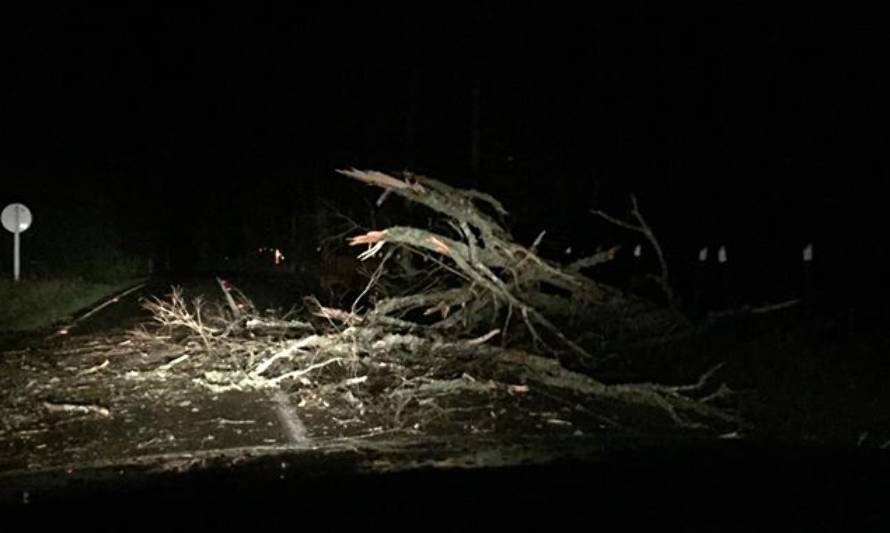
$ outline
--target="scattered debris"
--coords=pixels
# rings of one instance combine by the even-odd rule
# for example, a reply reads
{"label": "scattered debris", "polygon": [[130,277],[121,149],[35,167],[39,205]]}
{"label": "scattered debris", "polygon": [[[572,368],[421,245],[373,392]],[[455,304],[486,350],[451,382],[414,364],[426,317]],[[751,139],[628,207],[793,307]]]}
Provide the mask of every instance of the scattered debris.
{"label": "scattered debris", "polygon": [[105,417],[110,417],[111,413],[109,409],[105,407],[97,405],[89,404],[59,403],[44,402],[44,406],[47,411],[51,413],[95,414]]}
{"label": "scattered debris", "polygon": [[[350,310],[324,306],[308,298],[304,318],[284,320],[268,315],[260,316],[250,299],[229,281],[217,279],[225,305],[208,306],[200,297],[187,301],[181,289],[174,287],[167,299],[152,299],[144,303],[156,322],[156,330],[137,332],[131,340],[182,348],[187,352],[157,368],[165,371],[191,357],[190,369],[205,369],[194,382],[215,392],[295,386],[302,406],[314,404],[352,411],[375,405],[390,412],[394,426],[403,427],[406,408],[415,404],[435,419],[448,411],[428,400],[450,395],[477,394],[514,397],[557,391],[576,397],[623,402],[659,412],[681,428],[694,428],[735,423],[735,416],[707,403],[733,394],[725,386],[701,401],[690,396],[704,387],[717,369],[710,370],[695,385],[672,387],[653,384],[606,385],[565,365],[574,362],[593,369],[602,357],[602,346],[586,344],[577,334],[597,330],[599,340],[614,334],[620,342],[669,334],[688,325],[676,312],[638,300],[580,274],[580,269],[612,260],[615,248],[564,266],[535,254],[544,231],[529,249],[513,241],[507,229],[486,211],[502,217],[508,213],[496,199],[477,191],[457,189],[427,177],[413,175],[408,179],[352,169],[341,174],[431,209],[443,219],[435,227],[452,228],[450,234],[404,225],[369,231],[350,238],[350,245],[367,245],[359,260],[381,259],[359,299],[374,297],[364,311],[355,302]],[[416,283],[400,278],[410,293],[386,285],[388,264],[394,249],[426,259],[431,269],[410,269]],[[657,243],[634,203],[640,230]],[[342,420],[352,419],[354,414],[343,413]]]}
{"label": "scattered debris", "polygon": [[105,368],[110,364],[110,360],[106,359],[104,362],[99,365],[80,371],[80,375],[85,375],[94,373]]}
{"label": "scattered debris", "polygon": [[189,358],[189,354],[184,354],[179,356],[164,364],[159,366],[156,370],[163,371],[168,370],[174,366],[179,364],[183,362]]}
{"label": "scattered debris", "polygon": [[[213,295],[195,296],[182,287],[173,287],[168,295],[143,301],[153,320],[129,331],[128,336],[85,342],[58,338],[57,358],[46,372],[16,368],[24,377],[16,390],[41,413],[112,416],[105,403],[115,406],[115,422],[128,418],[140,404],[159,417],[208,411],[208,403],[224,395],[260,396],[269,414],[285,431],[276,438],[257,432],[257,442],[303,444],[308,438],[341,444],[388,435],[428,436],[446,432],[484,436],[500,431],[586,436],[599,431],[637,430],[636,423],[661,430],[724,433],[741,425],[736,414],[717,404],[733,397],[733,390],[712,382],[719,367],[706,372],[696,384],[677,386],[650,383],[606,384],[595,378],[597,365],[620,346],[666,338],[687,330],[688,322],[676,312],[627,295],[580,273],[614,259],[615,248],[564,265],[537,255],[543,230],[530,248],[517,243],[499,220],[508,213],[496,199],[477,191],[457,189],[421,175],[403,179],[380,173],[349,170],[342,174],[431,209],[439,218],[427,228],[400,226],[364,231],[349,240],[352,245],[365,247],[356,254],[374,269],[353,305],[341,309],[308,297],[295,316],[263,313],[230,281],[217,278]],[[224,430],[252,432],[270,424],[254,411],[233,410],[212,418],[195,442],[220,444]],[[141,450],[161,449],[179,441],[176,435],[139,426],[132,441]],[[45,402],[44,397],[84,386],[100,392],[99,383],[117,386],[106,394],[68,396],[93,399],[97,403]],[[21,436],[37,427],[34,418],[10,422],[9,431]],[[143,396],[122,398],[138,389]],[[98,351],[105,360],[96,366]]]}

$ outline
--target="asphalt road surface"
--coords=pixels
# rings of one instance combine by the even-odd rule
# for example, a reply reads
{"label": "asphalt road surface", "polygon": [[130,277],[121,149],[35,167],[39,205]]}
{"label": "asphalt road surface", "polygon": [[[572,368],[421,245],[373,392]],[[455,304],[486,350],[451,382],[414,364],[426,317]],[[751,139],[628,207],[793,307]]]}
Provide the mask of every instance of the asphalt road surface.
{"label": "asphalt road surface", "polygon": [[[51,370],[81,376],[83,390],[98,395],[94,405],[114,405],[126,415],[109,418],[99,411],[72,418],[50,411],[50,420],[26,436],[0,434],[0,501],[4,530],[15,531],[51,524],[90,530],[151,530],[197,526],[231,528],[270,524],[328,530],[367,528],[393,530],[459,529],[491,527],[595,530],[601,528],[635,530],[654,527],[709,531],[794,530],[887,530],[890,520],[886,497],[890,492],[890,450],[724,439],[648,437],[637,435],[554,437],[515,447],[467,435],[409,440],[364,439],[326,440],[313,434],[314,427],[284,393],[257,391],[194,396],[185,381],[168,388],[183,395],[157,400],[158,391],[138,379],[118,383],[113,391],[97,392],[83,369],[65,361],[99,362],[120,331],[144,318],[135,299],[120,302],[78,324],[69,334],[80,336],[73,344],[64,344],[68,358],[39,366],[39,352],[18,349],[2,354],[8,380],[24,364],[36,376]],[[161,291],[166,283],[152,283],[141,294]],[[20,386],[6,380],[4,387]]]}

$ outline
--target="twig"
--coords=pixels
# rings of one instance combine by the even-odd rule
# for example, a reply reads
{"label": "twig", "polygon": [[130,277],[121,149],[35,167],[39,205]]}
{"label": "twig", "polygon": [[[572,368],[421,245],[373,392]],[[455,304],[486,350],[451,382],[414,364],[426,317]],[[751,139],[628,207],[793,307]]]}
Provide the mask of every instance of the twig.
{"label": "twig", "polygon": [[255,317],[247,320],[243,326],[249,330],[256,329],[260,330],[279,329],[285,329],[312,330],[313,326],[307,322],[296,320],[274,319]]}
{"label": "twig", "polygon": [[320,306],[318,310],[314,314],[319,317],[338,321],[348,325],[355,325],[360,323],[364,320],[359,314],[348,311],[337,309],[332,307]]}
{"label": "twig", "polygon": [[341,357],[334,357],[323,362],[312,365],[304,369],[287,373],[270,380],[273,383],[277,384],[284,380],[298,378],[310,373],[315,370],[325,367],[333,363],[345,361],[345,359]]}
{"label": "twig", "polygon": [[230,292],[229,284],[224,280],[218,277],[217,276],[216,280],[225,297],[230,310],[235,318],[240,318],[241,312],[234,300]]}
{"label": "twig", "polygon": [[703,373],[695,384],[679,386],[668,387],[668,390],[675,392],[686,392],[695,391],[703,388],[715,373],[725,366],[725,362],[721,362]]}
{"label": "twig", "polygon": [[[351,307],[351,313],[355,315],[359,303],[367,294],[379,281],[385,270],[386,263],[393,254],[396,249],[390,249],[380,262],[375,270],[372,274],[368,282],[362,291],[355,299]],[[372,251],[375,255],[380,250],[384,244],[384,241],[380,241],[364,253]],[[359,260],[365,260],[361,258],[363,254],[359,256]]]}
{"label": "twig", "polygon": [[789,308],[794,306],[801,302],[799,299],[794,299],[783,302],[756,307],[751,309],[749,313],[756,314],[763,314],[780,310]]}
{"label": "twig", "polygon": [[190,356],[189,354],[185,354],[164,364],[157,367],[157,370],[164,371],[168,370],[174,366],[179,364],[188,359]]}
{"label": "twig", "polygon": [[194,313],[190,311],[184,299],[181,288],[174,286],[168,300],[162,300],[158,298],[152,298],[143,303],[143,307],[151,313],[154,320],[160,324],[171,329],[181,327],[191,331],[199,336],[207,349],[210,349],[214,336],[220,333],[218,329],[210,327],[204,324],[202,316],[202,308],[203,304],[200,298],[193,299]]}
{"label": "twig", "polygon": [[416,192],[424,192],[423,187],[418,183],[410,183],[406,180],[403,181],[378,171],[363,171],[352,168],[348,169],[335,170],[339,173],[368,184],[391,190],[413,189]]}
{"label": "twig", "polygon": [[700,399],[701,402],[706,404],[722,398],[734,396],[735,392],[724,383],[723,383],[716,391]]}
{"label": "twig", "polygon": [[51,413],[65,413],[88,414],[97,414],[104,417],[107,417],[111,415],[110,410],[107,408],[99,405],[91,404],[81,404],[63,403],[61,404],[48,402],[44,402],[44,407]]}
{"label": "twig", "polygon": [[111,363],[107,358],[104,362],[98,365],[91,367],[80,372],[80,375],[86,375],[94,373],[107,367]]}
{"label": "twig", "polygon": [[256,424],[256,420],[233,420],[221,418],[216,421],[220,425],[249,425]]}
{"label": "twig", "polygon": [[258,365],[252,374],[256,376],[262,375],[273,364],[280,359],[292,358],[294,354],[304,348],[316,345],[322,341],[323,337],[318,335],[311,335],[292,343],[286,348],[278,352]]}
{"label": "twig", "polygon": [[538,235],[531,245],[530,250],[533,252],[535,252],[546,234],[546,230],[542,230]]}
{"label": "twig", "polygon": [[653,231],[644,218],[641,212],[635,195],[631,194],[632,209],[631,213],[637,222],[636,224],[630,223],[617,218],[597,209],[591,209],[590,212],[604,219],[613,224],[623,228],[643,234],[653,247],[656,252],[660,267],[660,276],[655,277],[655,280],[658,284],[668,300],[668,304],[674,309],[678,308],[677,302],[673,289],[670,284],[668,266],[660,244]]}
{"label": "twig", "polygon": [[368,376],[364,375],[366,376],[361,376],[347,379],[342,381],[341,384],[345,386],[352,386],[365,383],[368,379]]}
{"label": "twig", "polygon": [[501,332],[501,329],[495,329],[486,333],[486,334],[476,338],[465,341],[465,345],[472,346],[483,344]]}
{"label": "twig", "polygon": [[364,261],[374,256],[382,249],[385,244],[385,241],[379,241],[357,256],[360,261]]}
{"label": "twig", "polygon": [[509,214],[500,201],[499,201],[489,194],[471,189],[463,191],[464,195],[472,199],[478,199],[490,205],[500,216],[506,216]]}
{"label": "twig", "polygon": [[121,298],[126,296],[145,287],[146,283],[143,282],[132,287],[120,293],[115,295],[101,304],[93,308],[88,312],[80,316],[76,322],[79,322],[88,318],[111,304],[119,302]]}
{"label": "twig", "polygon": [[604,251],[598,252],[588,257],[581,258],[568,265],[567,269],[574,271],[578,271],[584,268],[587,268],[599,265],[614,260],[617,252],[620,248],[620,246],[616,246]]}

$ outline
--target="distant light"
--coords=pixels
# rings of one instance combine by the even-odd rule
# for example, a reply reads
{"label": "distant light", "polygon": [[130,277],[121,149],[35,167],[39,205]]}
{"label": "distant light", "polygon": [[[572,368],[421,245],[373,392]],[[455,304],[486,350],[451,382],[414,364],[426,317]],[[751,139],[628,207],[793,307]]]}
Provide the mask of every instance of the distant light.
{"label": "distant light", "polygon": [[699,262],[703,262],[707,261],[708,255],[709,250],[708,247],[704,247],[699,250],[698,257]]}
{"label": "distant light", "polygon": [[633,253],[634,257],[640,258],[641,256],[642,250],[642,246],[638,244],[634,249]]}
{"label": "distant light", "polygon": [[67,335],[69,332],[67,328],[62,328],[56,333],[59,335]]}
{"label": "distant light", "polygon": [[727,262],[728,258],[726,249],[725,245],[721,245],[718,251],[718,262],[722,264]]}
{"label": "distant light", "polygon": [[565,249],[565,254],[567,255],[571,255],[572,253],[572,247],[570,246]]}
{"label": "distant light", "polygon": [[814,244],[810,243],[803,250],[803,261],[806,262],[812,262],[813,260],[813,245]]}
{"label": "distant light", "polygon": [[284,261],[285,257],[281,250],[276,248],[274,251],[274,265],[278,265]]}

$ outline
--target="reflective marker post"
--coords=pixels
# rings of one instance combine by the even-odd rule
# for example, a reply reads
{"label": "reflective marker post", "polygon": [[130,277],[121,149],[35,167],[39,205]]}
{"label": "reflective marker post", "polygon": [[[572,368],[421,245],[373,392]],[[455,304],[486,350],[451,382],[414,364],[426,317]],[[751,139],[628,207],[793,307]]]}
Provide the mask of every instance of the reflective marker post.
{"label": "reflective marker post", "polygon": [[721,244],[717,250],[717,261],[718,265],[717,282],[717,293],[714,298],[715,311],[727,311],[732,309],[737,303],[734,280],[732,279],[728,259],[727,245]]}
{"label": "reflective marker post", "polygon": [[20,279],[20,234],[30,227],[32,220],[31,212],[27,207],[19,203],[15,203],[7,206],[0,214],[0,220],[5,229],[13,233],[14,237],[13,248],[13,265],[14,281],[18,282]]}
{"label": "reflective marker post", "polygon": [[14,209],[14,277],[14,281],[18,282],[20,279],[20,226],[20,214],[19,209]]}
{"label": "reflective marker post", "polygon": [[705,299],[713,297],[712,290],[711,269],[708,263],[709,249],[706,245],[698,251],[698,260],[694,269],[691,303],[691,311],[695,317],[703,316],[710,302]]}
{"label": "reflective marker post", "polygon": [[815,296],[814,285],[814,245],[810,243],[803,248],[802,257],[803,281],[801,291],[801,296],[807,309],[811,309],[813,305],[813,301]]}

